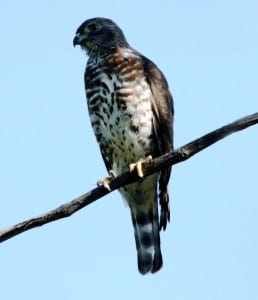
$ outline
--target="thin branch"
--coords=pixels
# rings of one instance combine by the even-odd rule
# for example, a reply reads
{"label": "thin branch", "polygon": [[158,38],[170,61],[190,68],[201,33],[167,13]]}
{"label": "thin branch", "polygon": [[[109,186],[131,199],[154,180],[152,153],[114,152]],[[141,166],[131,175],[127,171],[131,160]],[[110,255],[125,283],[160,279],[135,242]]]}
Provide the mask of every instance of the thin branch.
{"label": "thin branch", "polygon": [[[209,133],[177,149],[172,152],[152,160],[151,162],[143,165],[143,171],[146,177],[156,172],[169,165],[173,165],[179,163],[188,159],[199,152],[220,140],[233,133],[244,129],[258,123],[258,113],[249,115]],[[55,221],[59,219],[68,217],[77,211],[109,193],[110,191],[102,186],[100,186],[87,193],[57,208],[35,217],[22,222],[0,231],[0,243],[30,229]],[[129,171],[120,175],[110,182],[110,187],[112,191],[131,183],[140,180],[135,172],[130,173]]]}

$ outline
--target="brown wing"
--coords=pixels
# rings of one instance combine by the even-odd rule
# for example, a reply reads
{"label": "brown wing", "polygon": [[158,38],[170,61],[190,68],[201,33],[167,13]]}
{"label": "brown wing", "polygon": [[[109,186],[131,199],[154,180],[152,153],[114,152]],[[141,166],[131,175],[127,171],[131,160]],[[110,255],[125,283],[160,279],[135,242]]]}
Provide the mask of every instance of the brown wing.
{"label": "brown wing", "polygon": [[[146,77],[150,85],[152,91],[153,97],[153,102],[152,107],[154,114],[153,127],[156,140],[158,148],[157,156],[173,151],[173,118],[174,114],[173,99],[171,94],[169,90],[168,84],[164,76],[155,64],[148,59],[146,57],[142,56],[143,65]],[[171,172],[171,167],[167,167],[161,171],[159,179],[159,198],[161,210],[160,219],[160,230],[163,228],[165,231],[167,223],[170,219],[169,197],[167,187],[169,180]]]}

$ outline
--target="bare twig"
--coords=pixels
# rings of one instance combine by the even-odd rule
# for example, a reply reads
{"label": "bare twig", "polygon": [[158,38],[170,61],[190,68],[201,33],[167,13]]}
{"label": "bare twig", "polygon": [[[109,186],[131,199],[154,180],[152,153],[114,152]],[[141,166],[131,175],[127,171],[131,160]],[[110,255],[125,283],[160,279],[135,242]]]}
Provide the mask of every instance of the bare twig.
{"label": "bare twig", "polygon": [[[192,156],[215,143],[220,140],[233,133],[244,129],[258,123],[258,113],[249,115],[234,122],[222,127],[203,136],[177,149],[172,152],[152,160],[151,162],[143,165],[143,171],[146,177],[156,172],[169,165],[173,165],[186,160]],[[0,231],[0,243],[30,229],[55,221],[62,218],[68,217],[79,210],[107,194],[111,192],[102,186],[100,186],[87,193],[57,208],[35,217],[22,222]],[[138,180],[139,178],[135,172],[125,172],[110,182],[110,187],[112,191]]]}

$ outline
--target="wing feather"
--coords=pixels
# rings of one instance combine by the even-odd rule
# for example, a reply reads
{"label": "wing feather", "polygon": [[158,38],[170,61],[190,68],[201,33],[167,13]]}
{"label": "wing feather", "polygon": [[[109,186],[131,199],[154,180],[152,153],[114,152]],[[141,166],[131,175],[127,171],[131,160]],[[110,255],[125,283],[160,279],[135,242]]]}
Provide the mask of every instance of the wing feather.
{"label": "wing feather", "polygon": [[[154,115],[153,124],[154,132],[158,150],[157,156],[173,151],[173,122],[174,112],[173,99],[171,94],[169,90],[168,84],[163,74],[153,62],[146,58],[147,57],[142,56],[143,65],[146,77],[150,85],[151,90],[153,95],[153,100],[152,107]],[[165,230],[167,223],[170,219],[169,196],[167,187],[171,173],[171,167],[167,167],[161,171],[159,179],[159,198],[161,210],[160,217],[160,229]]]}

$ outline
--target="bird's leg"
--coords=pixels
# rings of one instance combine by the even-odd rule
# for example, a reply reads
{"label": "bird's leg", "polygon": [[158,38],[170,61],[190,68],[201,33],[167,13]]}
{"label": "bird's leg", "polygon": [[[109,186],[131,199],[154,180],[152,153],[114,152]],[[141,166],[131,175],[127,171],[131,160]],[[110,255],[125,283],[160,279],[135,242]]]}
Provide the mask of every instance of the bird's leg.
{"label": "bird's leg", "polygon": [[143,178],[144,176],[142,168],[142,164],[144,163],[148,163],[152,160],[152,156],[150,155],[145,158],[146,159],[141,159],[139,160],[135,163],[131,163],[129,166],[130,172],[134,171],[136,168],[137,173],[140,178]]}
{"label": "bird's leg", "polygon": [[98,186],[102,185],[107,189],[110,191],[111,191],[111,189],[109,185],[111,181],[117,177],[116,173],[112,170],[110,170],[109,173],[110,176],[105,177],[103,180],[98,180],[97,183]]}

